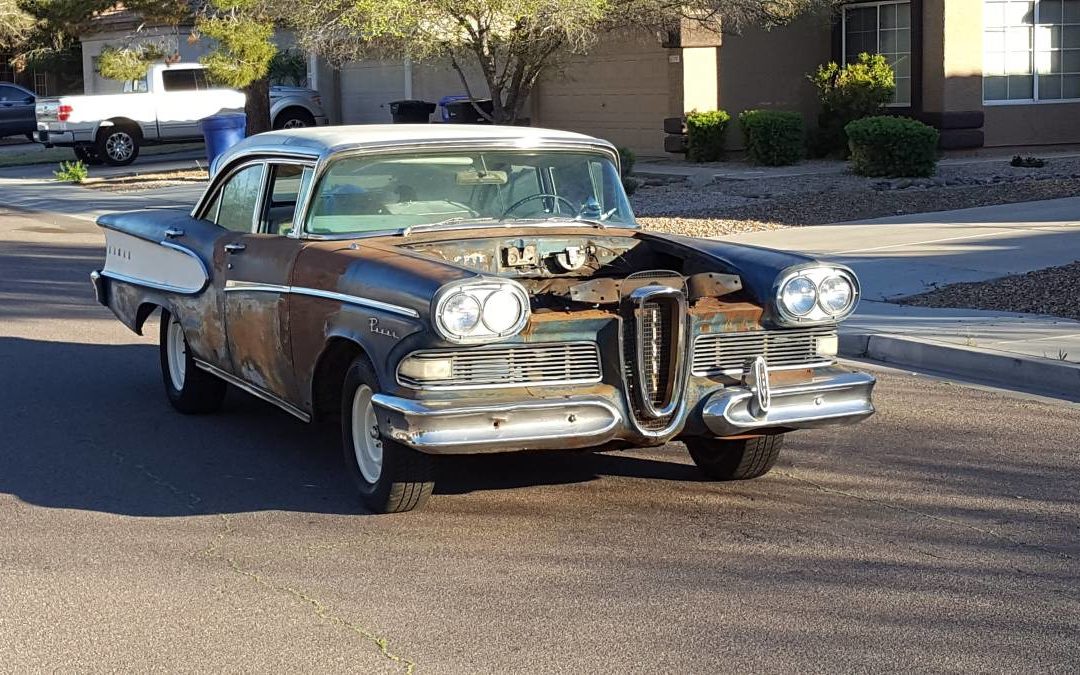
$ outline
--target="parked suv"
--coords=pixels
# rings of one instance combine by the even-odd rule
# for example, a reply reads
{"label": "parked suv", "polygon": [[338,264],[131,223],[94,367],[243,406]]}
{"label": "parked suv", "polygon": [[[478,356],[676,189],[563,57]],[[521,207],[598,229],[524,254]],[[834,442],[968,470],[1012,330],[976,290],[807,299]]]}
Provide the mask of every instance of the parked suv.
{"label": "parked suv", "polygon": [[[38,100],[36,107],[36,140],[46,146],[72,147],[77,158],[91,164],[105,163],[117,166],[128,165],[136,159],[143,145],[197,141],[202,139],[199,121],[220,112],[242,110],[246,96],[239,91],[215,86],[210,82],[204,67],[196,62],[152,65],[145,78],[126,83],[124,94],[66,96]],[[273,87],[270,94],[272,122],[276,129],[328,124],[318,94],[310,90],[291,87]]]}
{"label": "parked suv", "polygon": [[32,141],[35,128],[35,107],[36,97],[34,93],[17,85],[7,82],[0,82],[0,137],[24,135]]}

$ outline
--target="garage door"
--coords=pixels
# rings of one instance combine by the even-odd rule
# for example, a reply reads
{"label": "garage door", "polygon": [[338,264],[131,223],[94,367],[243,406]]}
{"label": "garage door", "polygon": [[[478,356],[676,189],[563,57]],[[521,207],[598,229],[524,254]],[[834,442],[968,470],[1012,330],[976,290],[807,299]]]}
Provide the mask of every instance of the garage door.
{"label": "garage door", "polygon": [[640,155],[663,156],[663,120],[669,116],[669,73],[668,52],[651,36],[635,37],[616,41],[608,40],[586,57],[577,58],[567,64],[563,71],[546,78],[537,91],[535,123],[542,126],[580,132],[604,138],[619,146],[629,147]]}
{"label": "garage door", "polygon": [[388,123],[392,121],[388,102],[404,99],[404,67],[401,61],[364,61],[366,62],[347,64],[341,68],[341,102],[342,124],[359,124]]}

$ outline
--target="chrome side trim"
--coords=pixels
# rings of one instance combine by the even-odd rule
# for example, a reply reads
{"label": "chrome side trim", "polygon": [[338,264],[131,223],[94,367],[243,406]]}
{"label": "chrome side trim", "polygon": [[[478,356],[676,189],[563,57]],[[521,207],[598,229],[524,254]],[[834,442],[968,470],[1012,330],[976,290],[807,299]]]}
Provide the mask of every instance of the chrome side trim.
{"label": "chrome side trim", "polygon": [[708,399],[702,410],[702,419],[709,431],[719,437],[751,433],[767,429],[798,429],[858,422],[872,415],[875,411],[871,398],[872,390],[876,381],[874,377],[863,373],[842,373],[803,384],[771,390],[771,405],[767,411],[754,410],[752,404],[754,393],[747,387],[732,387],[721,390]]}
{"label": "chrome side trim", "polygon": [[194,359],[195,365],[199,368],[217,377],[242,390],[276,406],[305,422],[311,422],[311,415],[273,394],[248,383],[234,376],[219,368],[199,359]]}
{"label": "chrome side trim", "polygon": [[182,253],[194,259],[198,264],[205,278],[209,281],[210,275],[209,270],[201,257],[191,249],[168,240],[164,240],[157,243],[162,246]]}
{"label": "chrome side trim", "polygon": [[154,289],[185,295],[194,295],[200,293],[205,287],[195,290],[188,288],[183,288],[170,285],[145,279],[133,277],[119,273],[104,270],[100,272],[101,276],[118,281]]}
{"label": "chrome side trim", "polygon": [[467,454],[542,449],[560,449],[593,447],[604,444],[617,436],[622,417],[618,409],[606,400],[595,397],[569,397],[557,400],[527,401],[503,404],[454,406],[454,402],[428,403],[376,393],[372,402],[383,412],[379,417],[380,430],[386,436],[423,452],[438,454]]}
{"label": "chrome side trim", "polygon": [[329,291],[325,291],[306,287],[265,284],[235,280],[226,280],[224,292],[268,292],[303,295],[328,299],[378,310],[393,313],[411,318],[419,318],[419,313],[412,309],[376,300]]}

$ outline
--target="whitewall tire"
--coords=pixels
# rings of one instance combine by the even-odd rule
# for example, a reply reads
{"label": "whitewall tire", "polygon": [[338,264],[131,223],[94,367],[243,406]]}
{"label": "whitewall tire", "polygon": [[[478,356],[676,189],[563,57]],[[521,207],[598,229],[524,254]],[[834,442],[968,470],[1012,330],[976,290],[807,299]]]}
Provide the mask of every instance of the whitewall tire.
{"label": "whitewall tire", "polygon": [[199,414],[213,412],[220,408],[226,391],[225,382],[195,366],[194,357],[189,347],[181,321],[167,310],[162,309],[160,335],[160,359],[162,375],[167,397],[174,408],[185,414]]}

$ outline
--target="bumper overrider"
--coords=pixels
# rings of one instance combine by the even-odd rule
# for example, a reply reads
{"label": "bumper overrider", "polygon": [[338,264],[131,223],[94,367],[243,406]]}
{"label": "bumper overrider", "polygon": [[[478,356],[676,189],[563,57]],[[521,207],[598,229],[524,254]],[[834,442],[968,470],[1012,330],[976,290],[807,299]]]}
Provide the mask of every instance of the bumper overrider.
{"label": "bumper overrider", "polygon": [[[391,439],[429,454],[466,454],[520,450],[577,449],[600,446],[618,439],[634,440],[635,430],[622,406],[602,396],[574,396],[472,405],[451,401],[429,402],[378,394],[372,399],[380,411],[381,432]],[[699,415],[706,430],[717,437],[770,433],[859,422],[875,413],[871,398],[875,379],[868,374],[832,371],[796,385],[770,388],[767,376],[761,381],[748,377],[741,385],[725,387],[706,395],[689,415]]]}

